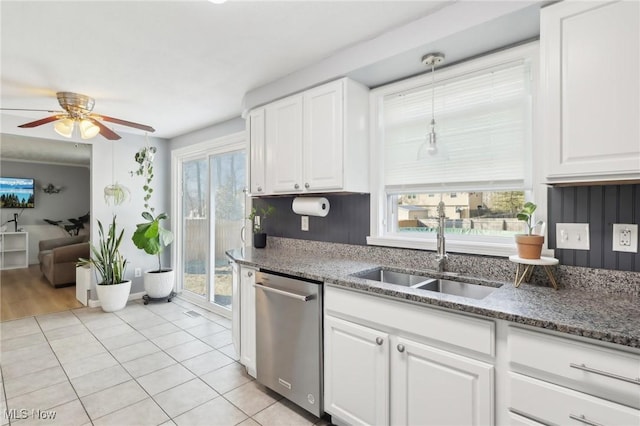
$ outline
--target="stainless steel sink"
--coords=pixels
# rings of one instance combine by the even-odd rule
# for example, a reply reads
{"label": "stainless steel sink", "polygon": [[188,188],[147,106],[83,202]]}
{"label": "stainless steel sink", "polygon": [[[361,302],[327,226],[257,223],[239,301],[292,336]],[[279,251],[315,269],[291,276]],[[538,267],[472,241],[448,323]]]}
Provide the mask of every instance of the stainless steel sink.
{"label": "stainless steel sink", "polygon": [[378,268],[373,270],[360,273],[352,274],[356,277],[386,283],[404,286],[416,289],[429,291],[476,299],[483,299],[497,289],[497,287],[485,286],[477,284],[457,281],[441,278],[435,278],[413,274],[394,271],[383,268]]}

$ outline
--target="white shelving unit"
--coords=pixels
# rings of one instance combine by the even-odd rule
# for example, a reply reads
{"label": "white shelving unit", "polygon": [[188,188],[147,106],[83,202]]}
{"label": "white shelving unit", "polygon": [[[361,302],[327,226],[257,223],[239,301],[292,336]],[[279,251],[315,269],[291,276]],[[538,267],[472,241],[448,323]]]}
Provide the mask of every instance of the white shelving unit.
{"label": "white shelving unit", "polygon": [[0,269],[4,270],[9,269],[28,268],[28,232],[7,232],[5,233],[0,233]]}

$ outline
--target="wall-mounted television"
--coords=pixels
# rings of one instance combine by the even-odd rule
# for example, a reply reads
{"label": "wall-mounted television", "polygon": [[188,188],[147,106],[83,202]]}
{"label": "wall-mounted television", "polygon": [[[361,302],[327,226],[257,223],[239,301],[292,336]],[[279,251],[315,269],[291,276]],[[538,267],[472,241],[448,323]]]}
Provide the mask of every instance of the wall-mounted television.
{"label": "wall-mounted television", "polygon": [[35,196],[35,183],[33,178],[24,178],[0,177],[0,208],[34,208],[35,206],[34,200]]}

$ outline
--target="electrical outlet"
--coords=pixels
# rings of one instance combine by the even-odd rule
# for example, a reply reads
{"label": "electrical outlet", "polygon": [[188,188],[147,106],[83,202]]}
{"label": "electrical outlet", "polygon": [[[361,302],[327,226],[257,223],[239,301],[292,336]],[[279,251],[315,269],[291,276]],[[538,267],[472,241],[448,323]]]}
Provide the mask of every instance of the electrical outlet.
{"label": "electrical outlet", "polygon": [[309,231],[309,216],[301,216],[301,230],[304,231]]}
{"label": "electrical outlet", "polygon": [[613,224],[613,251],[638,253],[638,224]]}
{"label": "electrical outlet", "polygon": [[565,249],[590,250],[589,223],[556,223],[556,248],[561,249]]}
{"label": "electrical outlet", "polygon": [[134,271],[134,277],[141,277],[142,273],[141,272],[141,268],[135,268]]}

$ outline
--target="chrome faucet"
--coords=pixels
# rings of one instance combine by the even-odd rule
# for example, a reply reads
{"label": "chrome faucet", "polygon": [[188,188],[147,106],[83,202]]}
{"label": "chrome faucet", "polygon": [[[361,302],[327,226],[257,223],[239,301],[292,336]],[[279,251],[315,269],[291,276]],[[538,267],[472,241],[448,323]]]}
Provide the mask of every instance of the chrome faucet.
{"label": "chrome faucet", "polygon": [[445,272],[447,265],[447,257],[445,246],[445,238],[444,234],[445,226],[445,205],[442,200],[438,205],[438,216],[439,220],[437,232],[437,255],[436,259],[438,267],[438,272]]}

